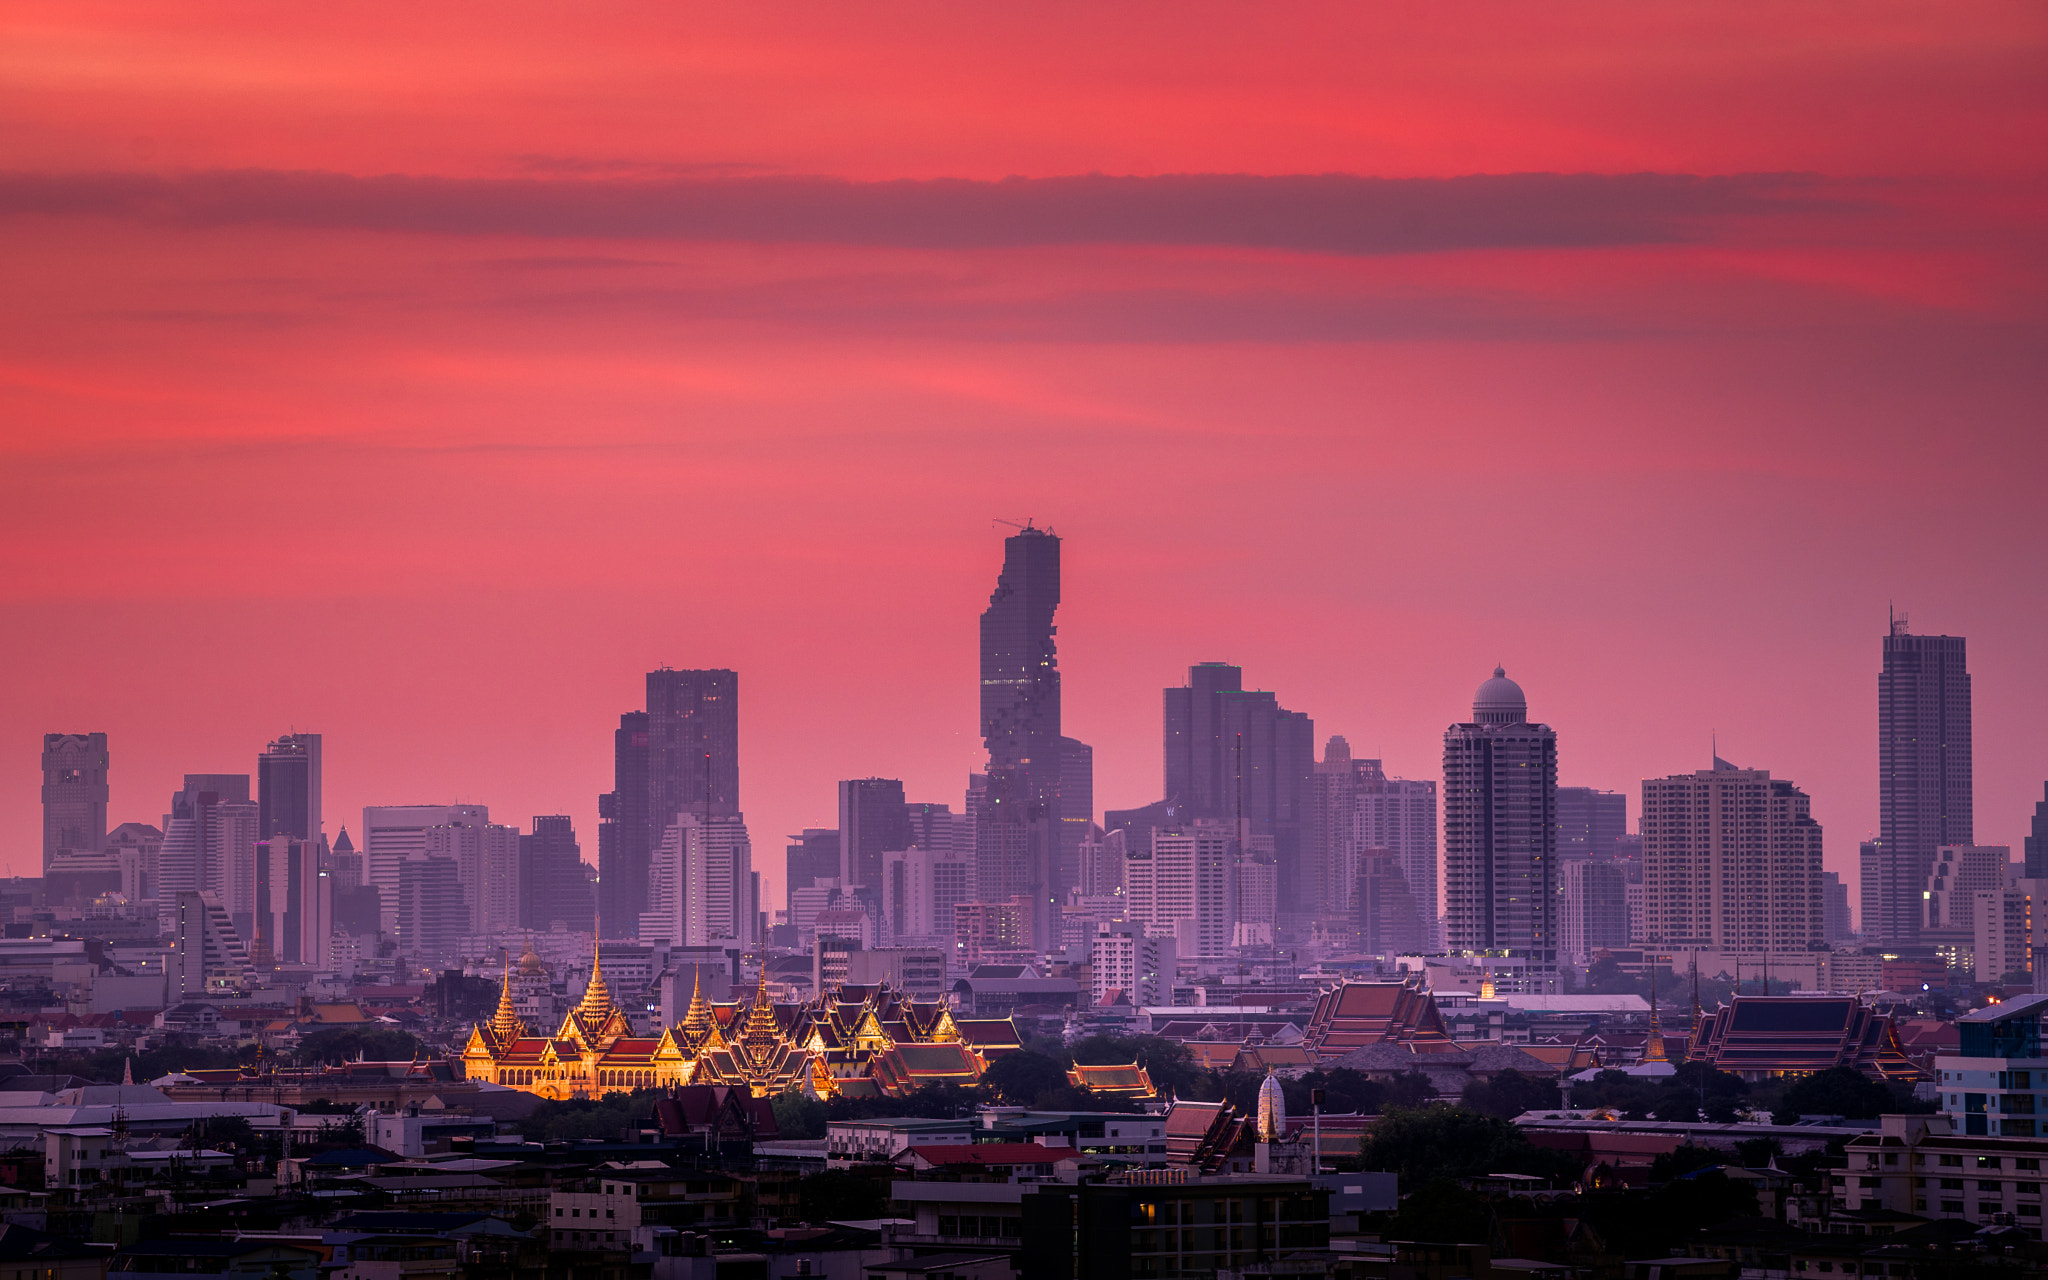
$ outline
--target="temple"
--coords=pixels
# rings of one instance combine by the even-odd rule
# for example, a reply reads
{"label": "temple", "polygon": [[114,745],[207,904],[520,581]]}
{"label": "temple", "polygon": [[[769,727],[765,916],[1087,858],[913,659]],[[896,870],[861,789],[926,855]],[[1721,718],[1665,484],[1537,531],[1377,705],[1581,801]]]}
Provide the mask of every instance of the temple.
{"label": "temple", "polygon": [[1687,1057],[1753,1081],[1772,1077],[1810,1074],[1841,1066],[1852,1067],[1873,1078],[1888,1081],[1919,1081],[1927,1076],[1902,1050],[1891,1017],[1863,1004],[1857,996],[1800,994],[1787,996],[1735,996],[1730,1004],[1702,1015]]}
{"label": "temple", "polygon": [[796,1089],[818,1096],[901,1096],[932,1084],[976,1085],[992,1059],[1021,1046],[1010,1019],[957,1019],[943,1003],[911,1001],[884,985],[842,986],[805,1004],[777,1004],[768,997],[765,973],[749,1003],[706,1001],[699,981],[682,1020],[657,1037],[635,1036],[625,1015],[615,1004],[595,959],[588,988],[551,1036],[533,1034],[515,1008],[509,965],[493,1019],[474,1028],[461,1056],[467,1078],[512,1087],[553,1099],[588,1097],[638,1088],[703,1085],[743,1088],[757,1099]]}

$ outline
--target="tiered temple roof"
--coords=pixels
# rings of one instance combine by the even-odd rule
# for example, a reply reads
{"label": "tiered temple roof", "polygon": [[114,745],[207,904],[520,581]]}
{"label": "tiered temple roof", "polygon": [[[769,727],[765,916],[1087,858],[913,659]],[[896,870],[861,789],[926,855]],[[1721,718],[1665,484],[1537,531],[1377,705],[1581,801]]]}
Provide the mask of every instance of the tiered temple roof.
{"label": "tiered temple roof", "polygon": [[1145,1068],[1134,1062],[1122,1065],[1074,1063],[1068,1072],[1069,1083],[1076,1088],[1085,1088],[1100,1094],[1143,1101],[1158,1097],[1158,1091]]}
{"label": "tiered temple roof", "polygon": [[1389,1042],[1405,1043],[1418,1053],[1455,1049],[1429,991],[1404,983],[1373,983],[1345,982],[1320,995],[1302,1042],[1317,1060],[1335,1058],[1367,1046]]}
{"label": "tiered temple roof", "polygon": [[1812,1073],[1849,1065],[1876,1080],[1918,1081],[1926,1075],[1902,1050],[1890,1016],[1865,1005],[1854,995],[1799,995],[1783,996],[1734,996],[1732,1003],[1703,1015],[1687,1057],[1751,1079]]}

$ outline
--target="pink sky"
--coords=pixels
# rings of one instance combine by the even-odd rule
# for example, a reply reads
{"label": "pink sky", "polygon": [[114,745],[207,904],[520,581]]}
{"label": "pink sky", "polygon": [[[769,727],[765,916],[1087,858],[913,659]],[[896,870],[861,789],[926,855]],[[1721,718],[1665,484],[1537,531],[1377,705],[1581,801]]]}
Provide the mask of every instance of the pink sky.
{"label": "pink sky", "polygon": [[2048,14],[2037,5],[1374,7],[852,5],[796,11],[661,7],[17,4],[0,26],[0,617],[4,617],[0,860],[35,871],[39,734],[109,731],[116,820],[158,820],[181,773],[249,769],[264,740],[292,726],[326,734],[329,833],[373,803],[486,802],[501,821],[570,812],[592,860],[611,729],[657,663],[741,671],[744,806],[777,903],[785,833],[835,821],[836,778],[900,775],[915,798],[955,802],[976,762],[974,628],[1001,556],[999,518],[1034,517],[1067,537],[1061,647],[1067,731],[1096,745],[1099,808],[1158,798],[1160,687],[1217,658],[1407,776],[1435,776],[1442,732],[1498,660],[1560,733],[1563,782],[1623,790],[1721,754],[1804,785],[1842,872],[1876,819],[1874,678],[1889,601],[1924,631],[1968,635],[1976,687],[1977,838],[2016,846],[2048,772],[2043,411]]}

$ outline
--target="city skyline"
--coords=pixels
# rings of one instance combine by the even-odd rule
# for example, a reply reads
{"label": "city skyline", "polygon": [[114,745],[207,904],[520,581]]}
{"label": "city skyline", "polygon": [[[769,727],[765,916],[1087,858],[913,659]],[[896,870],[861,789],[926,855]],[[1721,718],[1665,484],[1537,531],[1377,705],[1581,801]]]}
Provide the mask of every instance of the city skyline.
{"label": "city skyline", "polygon": [[[1975,840],[2019,846],[2044,777],[2048,528],[2030,517],[2048,461],[2039,234],[2048,28],[2022,4],[1877,11],[1594,8],[1574,22],[1510,8],[1455,33],[1436,14],[1327,7],[1288,25],[1225,9],[1073,13],[1036,25],[996,12],[827,14],[798,29],[748,10],[592,24],[554,11],[489,29],[392,10],[108,14],[32,1],[0,18],[20,71],[0,155],[0,254],[14,286],[0,315],[0,622],[8,641],[0,729],[10,759],[50,732],[110,733],[111,824],[155,818],[185,772],[250,772],[259,747],[295,726],[322,734],[327,833],[366,805],[477,802],[505,815],[568,814],[593,858],[616,718],[660,665],[745,674],[746,814],[760,845],[832,820],[834,781],[879,775],[949,803],[977,767],[974,628],[1004,520],[1054,527],[1069,541],[1059,616],[1064,735],[1091,745],[1098,811],[1157,800],[1157,691],[1220,659],[1400,778],[1433,778],[1441,732],[1496,663],[1527,677],[1561,738],[1560,783],[1626,793],[1724,754],[1798,780],[1852,886],[1858,839],[1878,831],[1874,650],[1893,601],[1924,632],[1968,637],[1975,698]],[[33,872],[37,778],[0,769],[0,864]]]}

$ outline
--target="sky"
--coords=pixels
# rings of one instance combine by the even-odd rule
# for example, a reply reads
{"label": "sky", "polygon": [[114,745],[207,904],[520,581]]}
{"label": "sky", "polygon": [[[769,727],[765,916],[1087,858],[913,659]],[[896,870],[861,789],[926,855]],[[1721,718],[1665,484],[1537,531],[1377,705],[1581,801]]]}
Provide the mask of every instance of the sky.
{"label": "sky", "polygon": [[105,730],[112,740],[112,821],[158,821],[183,772],[250,771],[261,744],[287,729],[324,733],[329,835],[374,803],[483,802],[500,822],[568,812],[592,861],[614,727],[658,664],[740,671],[743,800],[770,903],[780,903],[783,835],[836,822],[836,779],[900,776],[914,799],[956,803],[977,763],[975,634],[1012,520],[1053,527],[1065,540],[1059,638],[1067,732],[1095,745],[1098,809],[1160,797],[1160,689],[1219,659],[1403,777],[1439,776],[1442,732],[1500,662],[1559,736],[1562,782],[1619,790],[1723,756],[1801,784],[1845,878],[1877,820],[1875,683],[1888,610],[1970,642],[1979,842],[2018,844],[2048,774],[2045,225],[2048,180],[2048,10],[2036,4],[1081,5],[148,5],[16,0],[0,18],[0,760],[0,868],[37,872],[40,734]]}

